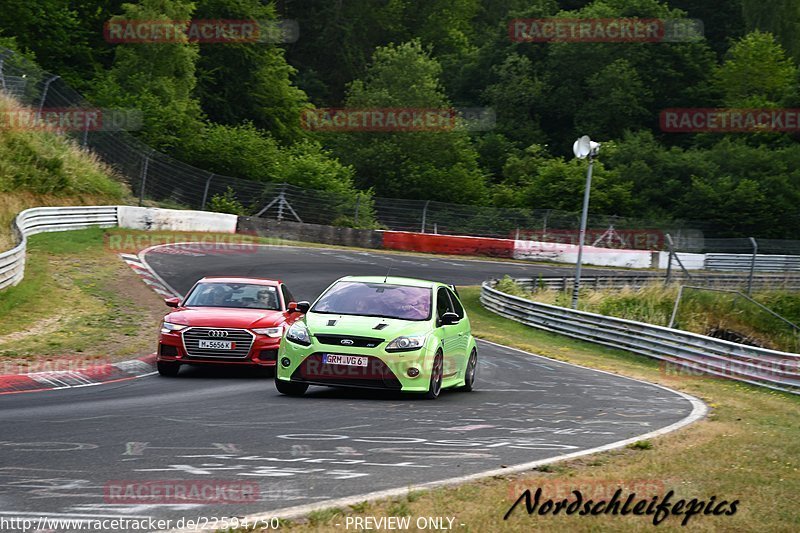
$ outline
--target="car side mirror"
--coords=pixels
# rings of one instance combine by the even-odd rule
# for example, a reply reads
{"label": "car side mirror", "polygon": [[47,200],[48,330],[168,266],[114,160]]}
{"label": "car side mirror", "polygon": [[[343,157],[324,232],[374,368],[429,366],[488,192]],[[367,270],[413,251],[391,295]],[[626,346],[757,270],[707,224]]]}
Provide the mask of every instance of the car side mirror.
{"label": "car side mirror", "polygon": [[180,298],[174,297],[176,298],[173,298],[165,299],[165,304],[169,307],[176,308],[180,306]]}
{"label": "car side mirror", "polygon": [[304,314],[308,312],[310,308],[310,303],[307,301],[302,301],[298,302],[290,302],[288,308],[290,312],[296,312]]}
{"label": "car side mirror", "polygon": [[441,317],[441,325],[452,325],[457,323],[461,320],[457,313],[451,312],[445,312]]}

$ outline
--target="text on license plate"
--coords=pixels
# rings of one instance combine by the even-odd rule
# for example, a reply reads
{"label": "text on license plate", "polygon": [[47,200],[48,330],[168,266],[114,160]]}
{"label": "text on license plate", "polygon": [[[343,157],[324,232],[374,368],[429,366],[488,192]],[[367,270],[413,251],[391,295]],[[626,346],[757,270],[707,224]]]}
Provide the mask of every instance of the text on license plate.
{"label": "text on license plate", "polygon": [[332,354],[323,354],[323,364],[331,364],[351,366],[357,366],[364,367],[368,366],[368,358],[361,356],[340,355]]}
{"label": "text on license plate", "polygon": [[209,340],[199,340],[199,348],[202,349],[232,350],[235,349],[235,342],[231,341]]}

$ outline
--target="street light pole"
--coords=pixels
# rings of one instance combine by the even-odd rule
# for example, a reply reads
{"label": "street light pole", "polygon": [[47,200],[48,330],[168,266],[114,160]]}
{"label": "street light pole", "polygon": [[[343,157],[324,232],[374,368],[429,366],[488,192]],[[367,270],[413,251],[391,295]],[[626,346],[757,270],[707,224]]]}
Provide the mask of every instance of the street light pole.
{"label": "street light pole", "polygon": [[578,299],[581,282],[583,251],[585,239],[588,215],[588,210],[593,167],[593,158],[591,154],[589,156],[589,163],[585,187],[582,212],[579,235],[579,244],[572,300],[572,308],[577,310]]}
{"label": "street light pole", "polygon": [[576,157],[580,159],[589,158],[589,164],[588,168],[584,194],[579,236],[579,246],[578,253],[572,298],[572,308],[577,309],[579,293],[581,282],[582,264],[587,222],[594,157],[596,157],[599,150],[600,143],[592,142],[588,136],[583,136],[574,143],[573,148]]}

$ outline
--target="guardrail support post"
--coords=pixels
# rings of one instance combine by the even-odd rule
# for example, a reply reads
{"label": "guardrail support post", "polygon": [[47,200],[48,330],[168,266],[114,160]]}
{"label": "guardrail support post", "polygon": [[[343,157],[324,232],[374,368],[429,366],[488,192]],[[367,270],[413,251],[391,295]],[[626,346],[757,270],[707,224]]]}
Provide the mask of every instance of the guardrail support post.
{"label": "guardrail support post", "polygon": [[666,234],[665,238],[666,238],[668,249],[668,261],[665,282],[665,287],[671,282],[672,268],[673,252],[674,254],[673,246],[673,242],[670,234]]}
{"label": "guardrail support post", "polygon": [[753,247],[753,251],[751,260],[750,269],[748,280],[747,295],[751,296],[752,292],[752,288],[755,269],[757,257],[758,249],[758,245],[756,240],[752,236],[749,239]]}
{"label": "guardrail support post", "polygon": [[204,191],[202,199],[201,208],[201,210],[205,210],[210,184],[215,175],[215,174],[212,173],[207,179],[205,183]]}
{"label": "guardrail support post", "polygon": [[422,216],[421,233],[425,233],[426,221],[427,212],[429,203],[430,203],[430,200],[427,200],[424,205],[423,210]]}
{"label": "guardrail support post", "polygon": [[42,95],[40,101],[40,103],[37,115],[37,119],[41,121],[41,116],[46,99],[50,84],[60,76],[54,75],[46,81],[44,87]]}
{"label": "guardrail support post", "polygon": [[682,284],[679,288],[678,294],[674,305],[673,310],[668,327],[673,328],[677,314],[679,306],[681,300],[684,287]]}
{"label": "guardrail support post", "polygon": [[148,153],[144,158],[141,175],[140,191],[139,196],[139,206],[142,207],[145,193],[145,189],[147,178],[149,162],[150,155]]}

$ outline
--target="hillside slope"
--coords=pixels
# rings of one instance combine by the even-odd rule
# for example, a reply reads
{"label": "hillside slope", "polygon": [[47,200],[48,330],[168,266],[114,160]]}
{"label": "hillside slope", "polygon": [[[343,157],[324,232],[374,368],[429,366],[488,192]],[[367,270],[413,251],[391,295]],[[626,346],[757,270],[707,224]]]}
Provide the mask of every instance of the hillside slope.
{"label": "hillside slope", "polygon": [[114,204],[124,202],[131,197],[125,185],[115,177],[113,170],[92,154],[83,150],[67,137],[54,131],[20,127],[19,122],[29,111],[12,98],[0,93],[0,253],[13,246],[10,224],[16,214],[24,209],[37,206]]}

